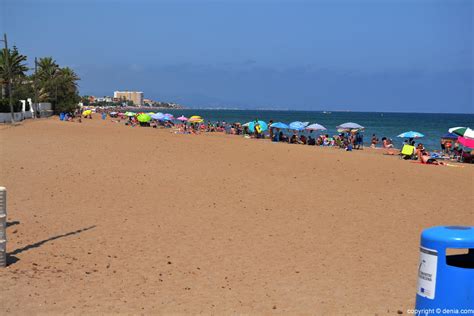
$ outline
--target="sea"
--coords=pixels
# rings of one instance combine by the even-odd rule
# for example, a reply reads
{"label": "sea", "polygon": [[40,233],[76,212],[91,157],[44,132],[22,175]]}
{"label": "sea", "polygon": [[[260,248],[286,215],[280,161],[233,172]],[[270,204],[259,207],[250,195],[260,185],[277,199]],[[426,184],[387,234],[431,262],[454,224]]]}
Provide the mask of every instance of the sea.
{"label": "sea", "polygon": [[425,134],[423,138],[416,140],[431,150],[440,150],[440,138],[448,133],[448,129],[452,127],[463,126],[474,128],[474,114],[451,114],[375,112],[301,111],[255,110],[189,109],[161,109],[152,111],[172,114],[176,117],[183,115],[187,117],[194,115],[199,115],[206,121],[216,122],[221,121],[232,123],[236,122],[245,123],[256,119],[265,121],[282,122],[287,124],[296,121],[319,123],[328,129],[323,134],[336,135],[338,125],[348,122],[357,123],[365,127],[364,134],[364,143],[369,144],[373,133],[380,139],[386,137],[392,139],[395,147],[400,148],[404,139],[396,136],[407,131],[415,131]]}

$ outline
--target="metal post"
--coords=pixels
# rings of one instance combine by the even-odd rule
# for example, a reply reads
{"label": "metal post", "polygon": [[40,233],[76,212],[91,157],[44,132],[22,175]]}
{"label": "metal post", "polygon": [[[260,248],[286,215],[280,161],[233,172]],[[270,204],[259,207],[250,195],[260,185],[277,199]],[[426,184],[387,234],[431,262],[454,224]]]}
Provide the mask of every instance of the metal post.
{"label": "metal post", "polygon": [[4,39],[2,40],[4,43],[6,55],[5,53],[6,60],[5,61],[8,70],[7,72],[8,76],[7,77],[8,81],[9,103],[11,114],[11,121],[12,125],[15,122],[14,117],[14,112],[12,98],[12,75],[11,70],[12,72],[11,65],[9,60],[9,56],[10,52],[8,48],[7,36],[5,32],[4,35]]}
{"label": "metal post", "polygon": [[38,118],[39,116],[38,96],[38,89],[37,70],[37,57],[35,57],[34,80],[34,118]]}
{"label": "metal post", "polygon": [[7,244],[6,237],[6,223],[7,219],[6,206],[6,196],[7,192],[5,187],[0,187],[0,268],[5,267],[6,267],[7,261],[6,242]]}

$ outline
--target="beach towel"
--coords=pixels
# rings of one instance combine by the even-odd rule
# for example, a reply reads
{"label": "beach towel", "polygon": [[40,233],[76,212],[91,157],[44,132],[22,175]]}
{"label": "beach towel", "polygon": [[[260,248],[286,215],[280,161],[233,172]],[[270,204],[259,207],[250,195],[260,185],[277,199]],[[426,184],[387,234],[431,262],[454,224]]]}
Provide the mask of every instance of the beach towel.
{"label": "beach towel", "polygon": [[449,159],[449,157],[444,156],[436,152],[434,152],[430,154],[431,158],[438,159]]}
{"label": "beach towel", "polygon": [[431,164],[423,163],[419,161],[411,161],[411,163],[422,164],[422,165],[437,166],[456,167],[454,168],[464,168],[464,166],[460,165],[447,163],[439,164]]}

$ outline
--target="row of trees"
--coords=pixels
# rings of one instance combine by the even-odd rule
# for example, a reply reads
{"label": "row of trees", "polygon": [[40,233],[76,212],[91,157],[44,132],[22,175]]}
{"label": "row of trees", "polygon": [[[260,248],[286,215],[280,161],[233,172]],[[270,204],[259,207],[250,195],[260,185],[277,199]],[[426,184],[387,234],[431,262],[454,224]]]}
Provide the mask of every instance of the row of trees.
{"label": "row of trees", "polygon": [[[39,58],[35,68],[30,68],[27,64],[27,57],[19,52],[16,46],[11,49],[2,48],[0,56],[0,81],[1,89],[0,112],[15,112],[21,110],[21,104],[18,100],[25,100],[29,98],[37,102],[50,102],[55,113],[74,110],[80,100],[77,83],[80,79],[76,73],[69,67],[60,67],[52,57]],[[10,97],[12,100],[13,110],[10,106]]]}

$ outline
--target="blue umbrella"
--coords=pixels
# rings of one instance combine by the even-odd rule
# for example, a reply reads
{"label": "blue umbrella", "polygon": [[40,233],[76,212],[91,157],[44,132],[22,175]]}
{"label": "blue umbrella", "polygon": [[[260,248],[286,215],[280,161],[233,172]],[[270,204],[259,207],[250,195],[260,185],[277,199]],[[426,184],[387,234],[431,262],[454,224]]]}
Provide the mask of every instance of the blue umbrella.
{"label": "blue umbrella", "polygon": [[424,135],[418,132],[412,131],[407,131],[409,132],[405,132],[397,136],[397,137],[406,138],[419,138],[424,137]]}
{"label": "blue umbrella", "polygon": [[458,139],[458,135],[452,133],[448,133],[441,137],[443,139],[447,139],[456,140]]}
{"label": "blue umbrella", "polygon": [[296,121],[289,124],[289,128],[293,130],[302,130],[310,123],[308,122],[304,122]]}
{"label": "blue umbrella", "polygon": [[[266,122],[259,120],[258,123],[260,126],[262,132],[268,129],[268,126]],[[250,121],[248,126],[250,131],[253,132],[255,131],[255,121],[252,121],[251,123]]]}
{"label": "blue umbrella", "polygon": [[157,120],[162,120],[164,116],[162,113],[155,113],[157,114],[152,114],[151,117],[152,119]]}
{"label": "blue umbrella", "polygon": [[289,129],[289,126],[288,125],[281,122],[274,122],[276,123],[272,123],[271,128]]}

